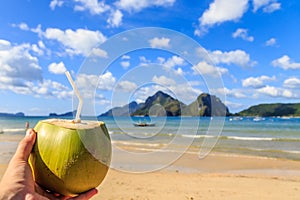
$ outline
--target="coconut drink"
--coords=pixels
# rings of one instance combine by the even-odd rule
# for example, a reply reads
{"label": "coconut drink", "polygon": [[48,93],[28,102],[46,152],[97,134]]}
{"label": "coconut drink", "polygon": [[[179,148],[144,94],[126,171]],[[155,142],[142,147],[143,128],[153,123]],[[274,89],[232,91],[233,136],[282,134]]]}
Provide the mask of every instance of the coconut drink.
{"label": "coconut drink", "polygon": [[[49,191],[67,196],[75,196],[98,186],[103,180],[108,171],[111,159],[111,140],[104,122],[94,121],[81,121],[79,118],[79,113],[78,111],[75,120],[54,119],[50,119],[39,121],[34,128],[37,134],[36,142],[29,158],[29,162],[32,168],[35,181],[42,187]],[[70,81],[74,90],[78,92],[73,82]]]}

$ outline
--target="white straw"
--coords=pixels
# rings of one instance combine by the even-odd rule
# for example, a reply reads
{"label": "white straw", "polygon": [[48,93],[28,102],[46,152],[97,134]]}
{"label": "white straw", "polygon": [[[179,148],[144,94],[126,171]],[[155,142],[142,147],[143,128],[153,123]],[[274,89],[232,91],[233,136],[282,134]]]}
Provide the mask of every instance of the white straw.
{"label": "white straw", "polygon": [[75,121],[75,122],[79,122],[78,123],[82,120],[80,120],[80,116],[82,108],[83,102],[82,98],[79,92],[77,87],[74,82],[69,72],[70,71],[66,71],[65,73],[70,83],[71,84],[74,91],[76,95],[79,100],[79,102],[76,114]]}

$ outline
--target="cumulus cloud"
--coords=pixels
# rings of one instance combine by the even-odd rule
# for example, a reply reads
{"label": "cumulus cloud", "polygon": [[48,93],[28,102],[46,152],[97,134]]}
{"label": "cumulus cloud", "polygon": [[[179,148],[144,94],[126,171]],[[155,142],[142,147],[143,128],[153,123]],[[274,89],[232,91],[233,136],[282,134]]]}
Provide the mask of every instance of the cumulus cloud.
{"label": "cumulus cloud", "polygon": [[155,37],[155,38],[149,40],[149,43],[152,48],[169,48],[170,46],[170,39],[168,38],[164,38],[166,37],[159,38]]}
{"label": "cumulus cloud", "polygon": [[285,55],[281,57],[272,61],[272,65],[275,67],[279,67],[285,69],[283,70],[296,69],[300,69],[300,63],[292,62],[289,56]]}
{"label": "cumulus cloud", "polygon": [[56,28],[47,28],[44,34],[46,38],[51,40],[55,40],[59,42],[66,48],[66,52],[67,52],[71,55],[77,55],[81,54],[87,56],[89,55],[94,47],[102,43],[106,40],[106,38],[102,33],[98,31],[94,31],[83,29],[78,29],[74,31],[75,30],[68,29],[64,31]]}
{"label": "cumulus cloud", "polygon": [[23,22],[19,24],[12,24],[12,27],[16,27],[20,29],[20,30],[29,31],[30,29],[28,25],[25,23]]}
{"label": "cumulus cloud", "polygon": [[[157,91],[162,91],[170,95],[174,98],[179,99],[184,102],[189,103],[197,98],[198,95],[202,93],[202,91],[198,89],[193,87],[193,85],[188,82],[184,83],[180,84],[176,83],[172,85],[170,84],[166,86],[167,85],[162,85],[158,84],[152,85],[153,86],[139,88],[134,94],[136,101],[140,103],[145,101],[147,97],[154,95]],[[161,77],[156,77],[159,78]]]}
{"label": "cumulus cloud", "polygon": [[53,10],[57,7],[61,7],[63,5],[64,1],[62,0],[52,0],[49,5],[52,10]]}
{"label": "cumulus cloud", "polygon": [[121,25],[123,16],[122,12],[119,10],[118,10],[111,12],[111,13],[108,19],[107,18],[107,23],[112,27],[119,27]]}
{"label": "cumulus cloud", "polygon": [[252,42],[254,41],[254,37],[253,36],[249,36],[248,34],[248,30],[246,29],[238,28],[232,35],[233,38],[241,38],[246,41]]}
{"label": "cumulus cloud", "polygon": [[253,12],[255,12],[261,8],[263,9],[263,12],[270,13],[275,11],[281,9],[281,4],[279,3],[275,0],[253,0]]}
{"label": "cumulus cloud", "polygon": [[271,38],[265,42],[265,45],[268,46],[275,46],[277,41],[276,40],[275,38]]}
{"label": "cumulus cloud", "polygon": [[8,41],[4,40],[0,40],[0,77],[7,77],[11,78],[12,82],[35,81],[42,81],[42,69],[39,65],[38,58],[33,56],[30,51],[33,47],[29,44],[23,44],[14,46]]}
{"label": "cumulus cloud", "polygon": [[166,59],[168,60],[164,60],[160,59],[160,64],[163,65],[164,68],[168,70],[169,70],[177,66],[181,66],[185,65],[185,60],[178,56],[171,56],[173,57]]}
{"label": "cumulus cloud", "polygon": [[263,76],[265,75],[258,77],[250,77],[246,79],[242,80],[242,86],[244,87],[261,88],[265,86],[265,82],[269,81],[273,81],[277,79],[276,78],[275,76],[270,77],[268,76]]}
{"label": "cumulus cloud", "polygon": [[125,69],[126,69],[130,66],[130,62],[128,61],[124,61],[120,62],[121,66]]}
{"label": "cumulus cloud", "polygon": [[115,85],[116,79],[111,72],[108,71],[100,75],[100,76],[92,74],[79,74],[76,81],[77,87],[83,90],[94,90],[92,91],[93,93],[95,89],[104,90],[109,90],[113,89],[114,85]]}
{"label": "cumulus cloud", "polygon": [[120,91],[127,92],[133,92],[138,86],[137,87],[136,83],[130,81],[124,80],[126,81],[121,81],[117,84],[116,89]]}
{"label": "cumulus cloud", "polygon": [[228,73],[228,69],[219,67],[214,67],[216,66],[211,65],[204,61],[200,62],[196,65],[193,66],[192,69],[193,70],[195,74],[208,75],[215,77],[221,76],[222,75]]}
{"label": "cumulus cloud", "polygon": [[225,87],[224,88],[212,89],[211,91],[212,93],[217,95],[218,96],[225,96],[225,95],[229,97],[240,98],[245,98],[248,96],[246,95],[245,95],[244,91],[243,91],[239,89],[229,89]]}
{"label": "cumulus cloud", "polygon": [[124,10],[128,12],[138,12],[148,7],[154,7],[152,6],[161,7],[167,7],[172,6],[175,2],[177,0],[151,0],[153,1],[145,0],[120,0],[115,3],[115,4],[118,8]]}
{"label": "cumulus cloud", "polygon": [[155,75],[152,79],[153,82],[163,86],[171,86],[176,84],[176,82],[172,79],[165,76],[157,76]]}
{"label": "cumulus cloud", "polygon": [[52,63],[48,66],[48,70],[50,73],[57,74],[64,74],[67,70],[63,62],[56,63],[54,62]]}
{"label": "cumulus cloud", "polygon": [[215,0],[209,5],[209,9],[205,10],[201,17],[199,19],[199,28],[195,32],[196,35],[201,35],[207,32],[207,28],[208,28],[215,25],[216,24],[220,24],[227,21],[236,21],[240,19],[247,10],[248,8],[248,0]]}
{"label": "cumulus cloud", "polygon": [[[223,52],[219,50],[213,51],[208,52],[209,56],[210,59],[216,64],[221,64],[219,63],[228,64],[234,64],[238,66],[244,67],[251,66],[255,65],[256,63],[255,61],[251,61],[250,57],[251,56],[244,51],[239,49],[233,51]],[[199,49],[200,53],[204,50],[200,49]]]}
{"label": "cumulus cloud", "polygon": [[107,5],[106,6],[105,1],[102,1],[98,2],[98,0],[74,0],[74,1],[76,4],[74,8],[75,11],[88,11],[93,15],[98,15],[103,13],[109,10],[110,8],[111,7]]}
{"label": "cumulus cloud", "polygon": [[[70,89],[60,83],[47,79],[43,79],[42,74],[42,69],[39,65],[38,58],[31,54],[32,49],[32,45],[29,44],[13,45],[8,41],[4,40],[0,40],[0,90],[9,90],[17,94],[30,95],[37,97],[47,98],[51,97],[60,98],[71,98],[71,93]],[[42,43],[38,43],[40,47],[43,46]]]}
{"label": "cumulus cloud", "polygon": [[277,88],[273,86],[266,85],[265,87],[260,88],[255,91],[257,91],[262,94],[273,97],[278,97],[291,98],[295,97],[295,96],[291,90],[287,89]]}
{"label": "cumulus cloud", "polygon": [[300,89],[300,79],[295,77],[291,77],[291,78],[286,79],[283,84],[283,85],[285,88]]}

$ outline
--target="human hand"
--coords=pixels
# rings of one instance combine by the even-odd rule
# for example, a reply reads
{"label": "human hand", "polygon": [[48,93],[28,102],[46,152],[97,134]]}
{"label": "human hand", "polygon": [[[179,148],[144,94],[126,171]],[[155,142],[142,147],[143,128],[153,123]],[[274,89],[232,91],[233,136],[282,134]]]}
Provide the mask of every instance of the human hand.
{"label": "human hand", "polygon": [[36,132],[32,129],[28,129],[24,138],[20,142],[17,149],[15,154],[12,158],[4,175],[0,183],[0,200],[9,199],[17,200],[22,199],[26,199],[34,200],[32,199],[43,200],[49,199],[52,200],[66,199],[83,200],[89,199],[93,196],[98,193],[97,189],[92,189],[75,197],[68,197],[57,194],[50,193],[44,190],[35,183],[32,172],[30,165],[29,167],[28,159],[31,151],[35,142],[36,136]]}

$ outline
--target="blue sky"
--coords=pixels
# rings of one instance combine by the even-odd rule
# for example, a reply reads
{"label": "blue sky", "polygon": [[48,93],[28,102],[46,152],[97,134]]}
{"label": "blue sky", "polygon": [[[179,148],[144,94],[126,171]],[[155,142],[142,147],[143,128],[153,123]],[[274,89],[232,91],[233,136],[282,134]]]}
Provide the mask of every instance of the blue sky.
{"label": "blue sky", "polygon": [[[300,17],[300,2],[296,0],[287,1],[275,0],[206,0],[202,1],[156,0],[118,0],[114,1],[86,0],[51,0],[47,1],[33,0],[12,0],[1,2],[0,11],[0,112],[23,112],[29,115],[47,115],[51,112],[63,113],[76,108],[76,99],[73,106],[73,91],[64,74],[66,70],[70,71],[84,99],[83,114],[93,115],[102,113],[114,105],[123,105],[132,100],[140,102],[158,90],[165,91],[188,104],[203,92],[209,92],[221,97],[232,112],[237,112],[254,104],[280,102],[300,102],[300,33],[299,25]],[[138,48],[137,40],[131,40],[129,44],[136,48],[122,54],[112,59],[113,53],[119,50],[121,43],[115,42],[113,38],[125,35],[147,27],[157,27],[157,31],[143,37],[150,47]],[[185,40],[180,41],[165,35],[161,35],[159,27],[198,43],[202,48],[202,52],[197,48],[179,52],[177,50],[189,45]],[[199,51],[203,59],[196,63],[191,63],[184,56]],[[87,63],[95,58],[99,64],[91,70]],[[217,83],[213,87],[205,85],[207,77]],[[101,67],[101,61],[112,60],[109,64]]]}

